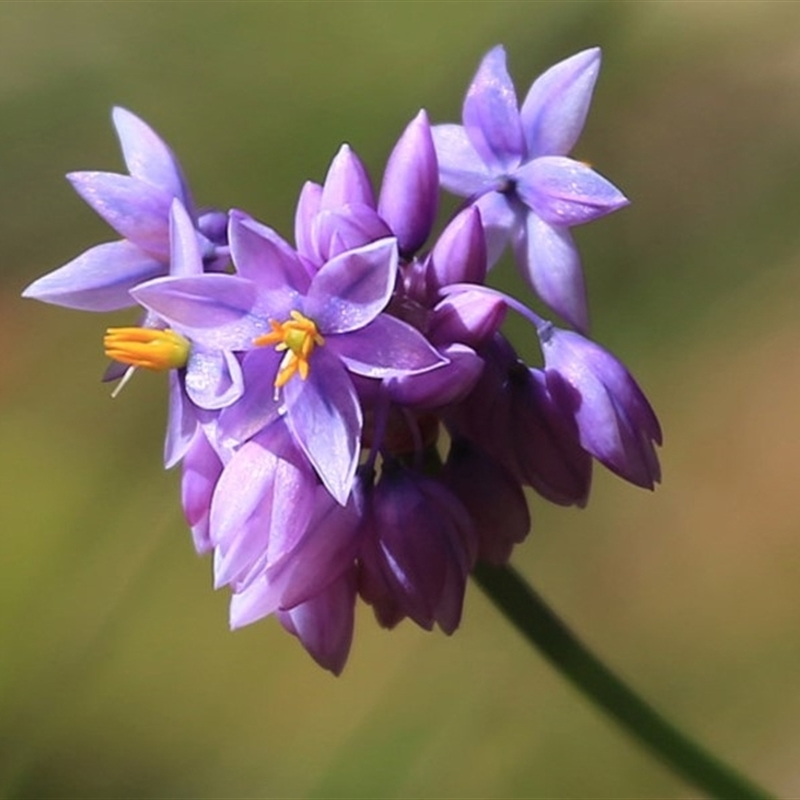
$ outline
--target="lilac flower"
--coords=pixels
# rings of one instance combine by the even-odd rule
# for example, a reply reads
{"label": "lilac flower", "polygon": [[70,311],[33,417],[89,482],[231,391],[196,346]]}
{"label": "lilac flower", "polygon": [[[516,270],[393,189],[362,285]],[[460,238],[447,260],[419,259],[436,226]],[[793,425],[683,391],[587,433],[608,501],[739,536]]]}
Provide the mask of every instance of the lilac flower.
{"label": "lilac flower", "polygon": [[178,162],[170,149],[146,123],[127,110],[118,107],[113,110],[113,120],[129,173],[125,175],[102,172],[75,172],[67,176],[80,196],[122,236],[122,240],[96,245],[67,264],[35,281],[24,290],[23,296],[75,309],[94,311],[108,311],[135,305],[128,291],[142,282],[167,273],[170,259],[170,210],[174,199],[186,208],[195,228],[204,262],[209,269],[218,268],[228,260],[224,241],[219,239],[219,212],[210,212],[198,219],[191,195]]}
{"label": "lilac flower", "polygon": [[628,203],[618,189],[586,165],[566,157],[575,144],[583,126],[600,65],[600,50],[593,47],[553,66],[533,83],[520,109],[506,66],[505,50],[498,45],[485,56],[468,91],[463,106],[463,126],[449,124],[432,127],[442,186],[454,193],[473,199],[487,231],[490,264],[496,261],[505,245],[510,241],[523,274],[544,301],[579,330],[587,330],[588,318],[584,284],[579,257],[568,228],[610,213]]}
{"label": "lilac flower", "polygon": [[660,425],[646,397],[625,367],[605,349],[576,333],[548,326],[540,332],[545,368],[547,388],[557,403],[574,418],[582,447],[619,476],[639,486],[652,489],[660,479],[660,469],[654,445],[663,443]]}
{"label": "lilac flower", "polygon": [[240,214],[232,215],[230,235],[232,254],[238,274],[155,279],[131,292],[138,301],[171,324],[180,325],[194,341],[214,350],[248,351],[242,362],[246,389],[240,401],[226,409],[219,418],[220,431],[237,442],[244,442],[283,413],[297,442],[335,498],[344,505],[350,490],[359,456],[362,413],[349,373],[379,379],[438,367],[446,362],[412,327],[383,313],[394,287],[397,268],[397,247],[394,239],[383,239],[332,258],[311,277],[306,263],[277,234]]}

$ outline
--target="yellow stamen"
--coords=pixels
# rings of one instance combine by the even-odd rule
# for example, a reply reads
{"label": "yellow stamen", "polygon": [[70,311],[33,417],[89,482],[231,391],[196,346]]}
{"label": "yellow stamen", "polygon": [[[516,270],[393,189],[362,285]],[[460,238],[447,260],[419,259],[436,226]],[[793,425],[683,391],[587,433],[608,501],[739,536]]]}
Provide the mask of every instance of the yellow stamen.
{"label": "yellow stamen", "polygon": [[190,350],[190,341],[170,329],[163,329],[130,327],[128,328],[111,328],[107,330],[104,339],[105,354],[116,361],[136,367],[142,367],[153,370],[164,370],[180,368],[186,365]]}
{"label": "yellow stamen", "polygon": [[307,379],[309,372],[309,359],[315,347],[324,345],[324,338],[319,332],[315,323],[296,310],[290,312],[291,319],[281,322],[270,320],[271,332],[258,337],[253,341],[256,346],[275,344],[277,352],[286,352],[280,364],[274,384],[276,389],[282,388],[297,372],[303,380]]}

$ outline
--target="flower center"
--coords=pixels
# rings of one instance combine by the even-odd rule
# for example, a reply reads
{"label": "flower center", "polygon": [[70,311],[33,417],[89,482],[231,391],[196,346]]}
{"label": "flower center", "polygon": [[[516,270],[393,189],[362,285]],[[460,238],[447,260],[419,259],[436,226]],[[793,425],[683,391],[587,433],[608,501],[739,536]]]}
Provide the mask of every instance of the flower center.
{"label": "flower center", "polygon": [[314,322],[296,310],[290,312],[290,319],[281,323],[275,320],[270,320],[271,332],[258,337],[253,341],[256,346],[276,344],[276,351],[285,353],[280,365],[274,384],[276,389],[282,388],[297,372],[304,381],[309,373],[309,359],[315,347],[324,345],[324,339]]}
{"label": "flower center", "polygon": [[188,361],[190,349],[190,341],[170,329],[128,327],[128,328],[108,328],[104,338],[105,354],[116,361],[133,366],[162,371],[184,367]]}

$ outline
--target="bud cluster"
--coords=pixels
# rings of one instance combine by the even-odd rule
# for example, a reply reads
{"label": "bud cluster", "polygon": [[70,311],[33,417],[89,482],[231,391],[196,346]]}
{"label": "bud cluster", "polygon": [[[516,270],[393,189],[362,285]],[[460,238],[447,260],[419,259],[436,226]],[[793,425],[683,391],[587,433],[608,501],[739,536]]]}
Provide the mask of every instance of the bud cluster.
{"label": "bud cluster", "polygon": [[[431,125],[423,110],[409,123],[390,154],[377,194],[363,163],[347,144],[334,157],[323,183],[307,182],[299,193],[293,243],[243,211],[199,211],[173,152],[146,123],[120,107],[112,114],[129,174],[78,172],[68,176],[78,192],[122,237],[96,246],[28,286],[23,295],[70,308],[101,312],[137,306],[143,311],[139,327],[110,329],[105,338],[107,353],[114,361],[106,377],[125,380],[138,367],[165,370],[170,384],[165,464],[182,468],[182,505],[199,553],[213,552],[215,586],[231,588],[230,624],[237,628],[273,613],[324,668],[340,673],[350,649],[357,597],[371,605],[380,624],[391,627],[407,617],[426,629],[455,630],[460,621],[467,578],[478,560],[502,565],[531,527],[525,487],[558,504],[584,506],[589,494],[593,458],[633,484],[651,489],[659,479],[660,426],[645,396],[620,361],[588,338],[588,312],[581,266],[570,229],[628,204],[619,190],[587,165],[568,158],[585,120],[601,61],[598,48],[581,52],[549,69],[535,81],[519,107],[501,46],[486,54],[463,101],[463,124]],[[569,326],[562,329],[487,284],[488,274],[508,246],[532,291]],[[500,329],[508,312],[523,315],[540,341],[543,367],[526,366]],[[437,239],[431,242],[441,187],[466,199]]]}

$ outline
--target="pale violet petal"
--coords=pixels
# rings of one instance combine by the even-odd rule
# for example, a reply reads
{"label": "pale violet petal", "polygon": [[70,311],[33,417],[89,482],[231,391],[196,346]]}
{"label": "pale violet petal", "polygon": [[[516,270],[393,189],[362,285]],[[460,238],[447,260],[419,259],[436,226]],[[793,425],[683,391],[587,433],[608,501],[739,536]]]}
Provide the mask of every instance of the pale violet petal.
{"label": "pale violet petal", "polygon": [[580,135],[586,118],[600,67],[601,53],[599,48],[592,48],[581,52],[553,66],[539,77],[532,85],[523,103],[521,111],[522,124],[530,158],[546,155],[566,155],[571,151]]}
{"label": "pale violet petal", "polygon": [[628,204],[628,199],[611,183],[585,164],[562,156],[546,156],[533,160],[517,171],[515,175],[517,194],[538,216],[552,225],[571,226],[588,222],[606,215]]}
{"label": "pale violet petal", "polygon": [[567,228],[553,226],[529,212],[526,224],[515,243],[517,262],[534,290],[544,302],[578,330],[584,332],[589,329],[588,312],[585,284],[577,248]]}
{"label": "pale violet petal", "polygon": [[470,141],[483,160],[491,169],[506,172],[513,170],[521,161],[525,154],[525,147],[514,85],[507,71],[505,49],[501,46],[496,46],[484,57],[468,90],[463,106],[463,123]]}
{"label": "pale violet petal", "polygon": [[497,175],[487,167],[472,145],[463,126],[452,124],[440,124],[432,127],[431,131],[437,158],[441,186],[448,191],[459,196],[470,197],[478,195],[493,187],[497,179]]}
{"label": "pale violet petal", "polygon": [[126,240],[96,245],[65,265],[37,279],[24,290],[22,296],[73,309],[102,312],[120,309],[136,305],[129,291],[142,283],[164,274],[167,268],[163,261],[155,259]]}

